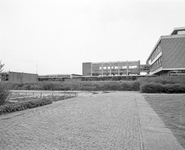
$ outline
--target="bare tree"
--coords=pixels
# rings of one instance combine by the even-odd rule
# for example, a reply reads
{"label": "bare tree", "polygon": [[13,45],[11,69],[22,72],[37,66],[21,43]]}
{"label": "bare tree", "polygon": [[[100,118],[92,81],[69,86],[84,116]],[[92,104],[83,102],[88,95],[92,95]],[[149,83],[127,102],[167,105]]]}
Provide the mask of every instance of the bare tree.
{"label": "bare tree", "polygon": [[3,71],[4,64],[2,64],[1,60],[0,63],[0,73],[4,72]]}

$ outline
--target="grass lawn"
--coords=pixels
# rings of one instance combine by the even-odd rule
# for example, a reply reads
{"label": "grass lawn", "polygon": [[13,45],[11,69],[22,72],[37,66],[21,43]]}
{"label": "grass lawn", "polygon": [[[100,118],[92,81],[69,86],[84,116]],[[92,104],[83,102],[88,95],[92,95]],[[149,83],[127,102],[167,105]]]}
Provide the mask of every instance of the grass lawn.
{"label": "grass lawn", "polygon": [[145,98],[146,101],[148,102],[158,115],[163,121],[166,126],[167,127],[171,130],[173,134],[182,146],[185,148],[185,94],[143,94]]}

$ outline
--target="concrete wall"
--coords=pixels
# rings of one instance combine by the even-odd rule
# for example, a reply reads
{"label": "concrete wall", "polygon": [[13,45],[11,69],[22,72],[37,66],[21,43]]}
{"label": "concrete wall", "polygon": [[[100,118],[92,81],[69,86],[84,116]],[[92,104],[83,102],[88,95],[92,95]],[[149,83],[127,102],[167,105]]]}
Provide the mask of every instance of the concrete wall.
{"label": "concrete wall", "polygon": [[169,70],[179,68],[184,68],[185,70],[185,38],[183,35],[183,37],[167,39],[162,40],[161,44],[162,46],[162,65],[164,69],[168,69],[169,67]]}
{"label": "concrete wall", "polygon": [[12,83],[34,83],[38,81],[38,75],[36,74],[25,73],[13,72],[9,72],[9,77],[8,81]]}

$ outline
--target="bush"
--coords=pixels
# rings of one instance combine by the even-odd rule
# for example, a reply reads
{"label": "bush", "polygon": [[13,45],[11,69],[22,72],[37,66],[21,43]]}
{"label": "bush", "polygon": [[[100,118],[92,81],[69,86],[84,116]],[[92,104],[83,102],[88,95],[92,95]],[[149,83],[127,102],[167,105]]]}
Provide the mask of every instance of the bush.
{"label": "bush", "polygon": [[[123,91],[139,91],[140,90],[140,83],[138,81],[132,81],[132,82],[123,82],[122,86],[123,86],[122,89]],[[123,85],[124,85],[124,86]]]}
{"label": "bush", "polygon": [[0,105],[3,105],[6,101],[8,97],[10,92],[9,93],[8,86],[7,85],[1,84],[0,85]]}
{"label": "bush", "polygon": [[146,77],[138,78],[138,82],[139,81],[141,85],[147,83],[153,83],[168,84],[181,84],[185,85],[185,76],[170,76],[164,75],[164,76],[148,77]]}
{"label": "bush", "polygon": [[141,84],[140,91],[142,93],[162,93],[166,90],[164,90],[164,86],[162,84],[156,83],[146,83],[142,85]]}
{"label": "bush", "polygon": [[43,90],[43,86],[39,84],[33,84],[30,86],[30,90]]}
{"label": "bush", "polygon": [[25,90],[31,90],[32,85],[30,84],[26,84],[24,85],[23,85],[22,89]]}
{"label": "bush", "polygon": [[52,100],[44,98],[41,98],[43,99],[29,101],[16,103],[12,103],[6,104],[2,106],[0,106],[0,115],[5,113],[19,111],[29,108],[33,108],[49,104],[53,103],[52,102]]}
{"label": "bush", "polygon": [[49,82],[43,82],[42,84],[43,90],[53,90],[54,88],[54,84]]}
{"label": "bush", "polygon": [[185,85],[177,84],[166,84],[164,85],[165,93],[185,93]]}
{"label": "bush", "polygon": [[89,81],[71,82],[54,82],[47,81],[43,82],[34,83],[20,84],[11,84],[11,89],[18,90],[64,90],[62,91],[69,90],[77,90],[94,91],[99,91],[97,90],[106,91],[106,90],[113,91],[139,91],[140,83],[137,81]]}
{"label": "bush", "polygon": [[140,91],[143,93],[185,93],[185,85],[179,84],[165,84],[165,85],[157,83],[147,83],[143,84],[140,88]]}

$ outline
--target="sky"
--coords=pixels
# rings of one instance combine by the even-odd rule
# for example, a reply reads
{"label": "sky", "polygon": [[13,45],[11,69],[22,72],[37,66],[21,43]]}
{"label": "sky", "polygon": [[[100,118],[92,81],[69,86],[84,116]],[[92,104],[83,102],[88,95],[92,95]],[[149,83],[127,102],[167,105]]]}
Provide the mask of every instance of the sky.
{"label": "sky", "polygon": [[38,73],[39,75],[54,74],[82,74],[82,63],[85,62],[135,61],[140,60],[141,64],[145,64],[150,54],[161,35],[169,35],[175,27],[185,27],[185,1],[183,0],[96,0],[0,0],[0,61],[5,64],[4,71],[10,71],[30,73]]}

